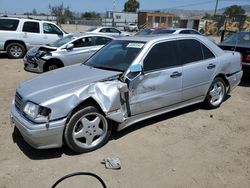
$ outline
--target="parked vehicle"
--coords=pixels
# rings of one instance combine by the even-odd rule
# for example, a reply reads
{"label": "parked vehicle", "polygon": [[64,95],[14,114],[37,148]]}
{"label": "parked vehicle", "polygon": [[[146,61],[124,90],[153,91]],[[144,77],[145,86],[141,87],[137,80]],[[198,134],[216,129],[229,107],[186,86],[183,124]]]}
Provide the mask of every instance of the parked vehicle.
{"label": "parked vehicle", "polygon": [[138,30],[139,30],[137,25],[134,23],[129,23],[124,26],[124,31],[132,32],[136,31],[134,32],[138,32]]}
{"label": "parked vehicle", "polygon": [[98,33],[114,36],[130,36],[130,34],[126,32],[121,31],[116,28],[112,27],[100,27],[96,28],[92,28],[87,31],[89,33]]}
{"label": "parked vehicle", "polygon": [[[223,31],[222,34],[221,43],[218,44],[218,46],[224,50],[228,50],[240,52],[242,55],[243,61],[242,65],[243,64],[242,68],[243,70],[244,76],[250,76],[250,31],[244,31],[232,34],[232,32],[228,31]],[[225,35],[229,36],[226,39]]]}
{"label": "parked vehicle", "polygon": [[143,29],[136,33],[135,36],[143,36],[148,35],[153,33],[151,32],[153,32],[157,29],[153,28],[146,28],[144,29]]}
{"label": "parked vehicle", "polygon": [[84,62],[92,55],[110,41],[114,39],[114,37],[105,35],[97,34],[78,33],[74,34],[68,35],[60,39],[48,46],[34,47],[29,50],[24,58],[24,69],[28,71],[40,73],[71,65]]}
{"label": "parked vehicle", "polygon": [[193,29],[185,28],[159,28],[157,29],[150,34],[195,34],[200,35],[202,34],[197,31]]}
{"label": "parked vehicle", "polygon": [[[197,31],[193,29],[187,28],[156,28],[151,32],[148,33],[153,35],[164,34],[190,34],[203,35]],[[217,42],[213,39],[214,38],[209,37],[208,38],[208,39],[215,43]]]}
{"label": "parked vehicle", "polygon": [[68,34],[55,24],[51,22],[31,19],[12,18],[6,17],[0,17],[0,51],[7,51],[8,58],[19,58],[23,57],[28,49],[35,46],[39,46],[51,43]]}
{"label": "parked vehicle", "polygon": [[113,40],[94,55],[84,64],[79,64],[52,71],[21,83],[16,90],[16,95],[11,106],[11,121],[20,131],[26,141],[32,146],[39,149],[61,147],[64,141],[73,150],[80,153],[94,150],[104,145],[108,140],[113,128],[121,130],[139,121],[190,105],[204,101],[210,109],[219,107],[227,94],[233,90],[239,83],[242,76],[241,63],[241,55],[237,52],[225,52],[207,38],[199,35],[157,35],[159,36],[135,37],[126,37]]}

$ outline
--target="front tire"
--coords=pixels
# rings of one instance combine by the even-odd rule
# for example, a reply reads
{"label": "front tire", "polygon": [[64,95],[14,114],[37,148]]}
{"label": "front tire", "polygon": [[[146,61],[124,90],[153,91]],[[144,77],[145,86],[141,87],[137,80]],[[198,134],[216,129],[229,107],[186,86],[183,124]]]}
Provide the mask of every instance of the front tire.
{"label": "front tire", "polygon": [[10,43],[6,48],[7,54],[9,58],[15,59],[24,57],[24,56],[26,52],[25,48],[22,44],[18,43]]}
{"label": "front tire", "polygon": [[73,114],[65,128],[64,137],[65,140],[67,145],[74,151],[78,153],[83,153],[92,151],[97,149],[104,145],[108,140],[111,133],[111,122],[107,120],[101,112],[99,112],[97,108],[93,106],[87,106]]}
{"label": "front tire", "polygon": [[226,85],[223,79],[219,77],[218,77],[216,78],[215,78],[210,87],[206,97],[205,102],[208,107],[212,109],[214,109],[220,106],[222,102],[223,102],[226,95]]}

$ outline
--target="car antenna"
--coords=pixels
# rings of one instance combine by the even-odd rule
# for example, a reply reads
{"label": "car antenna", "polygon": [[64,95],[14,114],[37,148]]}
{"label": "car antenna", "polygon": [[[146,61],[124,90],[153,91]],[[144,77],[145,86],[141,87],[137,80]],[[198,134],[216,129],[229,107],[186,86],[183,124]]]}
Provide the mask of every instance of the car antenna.
{"label": "car antenna", "polygon": [[235,53],[239,40],[239,36],[236,35],[236,40],[234,48],[233,52],[234,51]]}

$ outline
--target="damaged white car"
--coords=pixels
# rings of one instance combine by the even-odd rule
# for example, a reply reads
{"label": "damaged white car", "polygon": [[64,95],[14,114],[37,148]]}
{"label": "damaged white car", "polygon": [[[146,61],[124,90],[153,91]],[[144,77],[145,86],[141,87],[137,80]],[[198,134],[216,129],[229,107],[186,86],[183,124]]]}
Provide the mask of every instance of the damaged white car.
{"label": "damaged white car", "polygon": [[139,121],[196,103],[205,102],[209,108],[219,107],[226,95],[238,85],[242,76],[241,63],[241,55],[236,52],[224,52],[206,37],[195,35],[167,35],[165,36],[130,37],[115,39],[89,59],[86,63],[71,66],[49,72],[24,82],[17,87],[16,94],[11,106],[11,121],[19,130],[26,141],[32,146],[39,149],[61,147],[64,142],[74,151],[80,153],[91,151],[103,146],[108,140],[114,127],[120,130]]}

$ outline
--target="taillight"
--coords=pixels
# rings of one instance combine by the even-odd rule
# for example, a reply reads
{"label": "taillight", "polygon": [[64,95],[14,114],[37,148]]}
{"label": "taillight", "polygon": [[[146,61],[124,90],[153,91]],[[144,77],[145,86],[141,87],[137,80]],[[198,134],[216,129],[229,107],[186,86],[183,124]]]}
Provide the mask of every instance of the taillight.
{"label": "taillight", "polygon": [[250,55],[247,55],[245,59],[246,62],[250,62]]}

